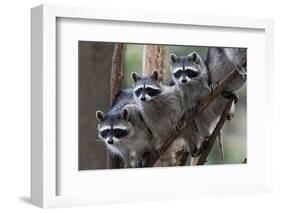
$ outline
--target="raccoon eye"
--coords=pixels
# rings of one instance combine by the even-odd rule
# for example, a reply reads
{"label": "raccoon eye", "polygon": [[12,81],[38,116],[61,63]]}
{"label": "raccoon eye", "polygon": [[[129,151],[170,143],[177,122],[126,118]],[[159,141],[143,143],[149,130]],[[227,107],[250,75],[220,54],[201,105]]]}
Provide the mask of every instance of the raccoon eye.
{"label": "raccoon eye", "polygon": [[108,137],[110,130],[108,129],[106,129],[101,132],[100,133],[101,137],[106,138]]}
{"label": "raccoon eye", "polygon": [[186,72],[187,72],[187,76],[191,78],[197,77],[199,74],[200,73],[191,69],[187,69]]}
{"label": "raccoon eye", "polygon": [[114,129],[113,132],[114,137],[118,138],[122,138],[128,135],[129,133],[129,131],[128,130],[118,129]]}
{"label": "raccoon eye", "polygon": [[175,78],[180,78],[182,71],[183,70],[179,70],[173,74]]}
{"label": "raccoon eye", "polygon": [[146,88],[146,92],[149,96],[153,97],[159,94],[160,93],[160,89],[158,90],[159,89],[155,89],[148,87]]}
{"label": "raccoon eye", "polygon": [[140,89],[135,90],[135,94],[138,98],[140,96],[142,89],[143,88],[138,88]]}

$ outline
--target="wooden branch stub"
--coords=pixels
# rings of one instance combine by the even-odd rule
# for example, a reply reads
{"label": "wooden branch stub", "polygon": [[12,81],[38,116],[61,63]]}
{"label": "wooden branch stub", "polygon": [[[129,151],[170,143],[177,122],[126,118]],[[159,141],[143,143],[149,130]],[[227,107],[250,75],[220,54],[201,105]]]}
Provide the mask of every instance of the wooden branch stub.
{"label": "wooden branch stub", "polygon": [[153,71],[157,70],[159,74],[159,80],[162,81],[164,80],[165,76],[166,66],[167,50],[165,46],[163,45],[144,45],[143,56],[143,72],[142,74],[147,76],[151,75]]}
{"label": "wooden branch stub", "polygon": [[226,105],[226,106],[216,126],[208,140],[202,144],[203,150],[196,164],[197,165],[204,165],[211,150],[216,140],[216,139],[226,120],[234,100],[233,96],[232,98],[230,98]]}
{"label": "wooden branch stub", "polygon": [[111,80],[111,85],[110,83],[111,89],[111,93],[110,97],[111,103],[117,95],[121,92],[122,88],[123,72],[123,57],[125,48],[125,44],[121,43],[120,43],[115,44],[115,46],[112,61]]}
{"label": "wooden branch stub", "polygon": [[[166,138],[164,141],[163,146],[164,153],[166,151],[177,137],[182,134],[183,131],[191,124],[198,114],[205,110],[206,107],[219,95],[220,95],[228,84],[240,74],[235,70],[233,70],[230,74],[225,77],[219,84],[216,90],[209,93],[209,94],[204,100],[200,102],[197,112],[185,112],[184,114],[178,122],[176,126]],[[152,167],[159,158],[159,154],[155,151],[153,151],[150,158],[145,166],[146,167]]]}

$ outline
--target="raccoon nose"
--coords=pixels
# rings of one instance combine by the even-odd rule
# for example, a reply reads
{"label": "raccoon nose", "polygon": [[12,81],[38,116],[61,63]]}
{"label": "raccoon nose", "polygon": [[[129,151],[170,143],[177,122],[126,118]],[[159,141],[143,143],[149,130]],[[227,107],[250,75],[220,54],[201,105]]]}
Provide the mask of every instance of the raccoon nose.
{"label": "raccoon nose", "polygon": [[186,79],[182,79],[181,81],[182,83],[186,83],[188,81]]}
{"label": "raccoon nose", "polygon": [[146,97],[144,96],[143,96],[139,99],[142,101],[146,101]]}
{"label": "raccoon nose", "polygon": [[106,142],[109,144],[113,144],[113,140],[111,139]]}

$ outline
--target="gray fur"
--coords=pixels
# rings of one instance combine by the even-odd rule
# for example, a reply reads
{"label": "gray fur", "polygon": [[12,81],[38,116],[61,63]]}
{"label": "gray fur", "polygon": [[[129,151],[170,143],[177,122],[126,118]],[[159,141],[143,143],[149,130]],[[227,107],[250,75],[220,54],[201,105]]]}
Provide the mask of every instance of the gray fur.
{"label": "gray fur", "polygon": [[[232,83],[227,86],[226,91],[235,92],[241,88],[245,84],[246,58],[246,50],[237,48],[209,48],[207,57],[206,66],[202,65],[204,75],[198,77],[198,82],[203,87],[197,86],[198,93],[194,90],[188,90],[187,84],[184,89],[176,78],[172,77],[176,84],[187,94],[183,98],[185,102],[189,100],[189,104],[185,105],[190,108],[190,102],[193,103],[196,99],[201,98],[206,94],[200,95],[202,88],[210,88],[206,84],[210,85],[219,82],[224,78],[235,68],[237,68],[241,74]],[[195,120],[193,125],[184,132],[184,137],[187,138],[189,150],[198,150],[207,135],[208,137],[213,131],[225,107],[228,100],[221,96],[218,96],[216,100],[209,105]],[[188,66],[187,61],[192,61],[185,58],[188,57],[177,57],[174,55],[171,56],[172,66],[171,70],[172,74],[177,65],[182,63],[184,66]],[[223,160],[224,152],[222,143],[222,133],[220,133],[217,140],[221,157]],[[234,104],[231,109],[231,113],[234,114]],[[204,63],[202,59],[200,63]],[[208,77],[206,79],[206,72]]]}
{"label": "gray fur", "polygon": [[[226,91],[233,92],[235,93],[241,89],[246,82],[245,78],[246,72],[246,49],[238,48],[209,48],[208,51],[206,63],[208,68],[210,84],[221,81],[236,68],[241,74],[235,79],[226,87]],[[228,101],[227,99],[219,95],[208,107],[205,111],[206,111],[204,119],[209,124],[204,127],[209,128],[209,132],[213,131],[226,105]],[[222,135],[219,135],[218,141],[219,140],[220,152],[222,159],[224,155],[222,145]],[[233,116],[235,109],[234,103],[231,108],[230,114]]]}
{"label": "gray fur", "polygon": [[[193,52],[186,56],[176,56],[175,54],[171,54],[171,61],[172,65],[171,68],[171,72],[172,78],[181,96],[182,103],[185,110],[192,108],[194,104],[206,97],[210,91],[208,84],[208,71],[206,66],[203,60],[199,54],[195,52]],[[197,76],[192,76],[188,74],[188,69],[193,70],[197,73]],[[180,70],[181,72],[180,77],[175,77],[175,73]],[[186,82],[181,82],[186,79]]]}
{"label": "gray fur", "polygon": [[[189,110],[196,105],[202,100],[209,94],[210,90],[208,83],[209,76],[207,68],[203,60],[199,54],[194,52],[186,56],[176,56],[175,54],[171,54],[171,73],[175,86],[181,95],[181,101],[183,105],[183,110],[185,111]],[[184,131],[182,136],[186,139],[187,143],[187,147],[190,152],[193,157],[197,151],[200,147],[206,136],[210,136],[209,128],[205,128],[212,124],[205,119],[207,112],[205,111],[200,114],[188,128]],[[186,69],[191,69],[197,72],[196,76],[190,76],[183,70],[188,70]],[[174,74],[179,70],[181,70],[181,76]],[[187,78],[187,82],[182,82],[183,78]]]}
{"label": "gray fur", "polygon": [[[225,91],[227,91],[235,93],[239,91],[244,85],[246,81],[245,78],[247,68],[246,67],[246,49],[240,48],[209,48],[208,52],[207,57],[206,63],[208,67],[210,79],[210,83],[220,82],[230,73],[235,69],[238,69],[241,74],[236,78],[226,87]],[[208,107],[212,112],[208,119],[215,123],[218,119],[218,118],[222,113],[228,101],[227,99],[219,95],[214,102]],[[231,111],[231,114],[233,114],[235,109],[233,104]]]}
{"label": "gray fur", "polygon": [[[153,136],[151,143],[154,149],[160,149],[165,136],[170,133],[177,123],[180,118],[182,114],[182,110],[179,95],[176,90],[175,87],[171,87],[164,85],[158,81],[157,72],[155,72],[149,77],[135,78],[137,79],[134,83],[135,94],[134,96],[137,103],[141,112],[145,122],[151,131]],[[150,96],[145,89],[147,87],[157,88],[156,91],[160,91],[154,96]],[[144,88],[142,92],[143,94],[139,95],[136,92],[137,88]],[[141,100],[140,95],[146,96],[146,100]]]}
{"label": "gray fur", "polygon": [[[100,123],[98,126],[99,137],[105,144],[112,154],[120,156],[124,162],[124,167],[138,167],[142,159],[142,155],[145,150],[149,149],[150,151],[151,147],[149,142],[152,136],[150,131],[145,124],[141,114],[139,110],[133,97],[133,89],[127,89],[122,91],[120,95],[116,98],[111,108],[107,114],[103,116],[98,116],[98,114],[101,115],[101,112],[97,112],[97,118]],[[119,139],[114,137],[114,132],[110,133],[105,139],[101,134],[103,129],[109,127],[113,131],[114,128],[119,127],[126,128],[128,131],[128,135]],[[113,144],[109,144],[107,140],[110,140],[113,139]],[[103,117],[103,120],[99,119]]]}
{"label": "gray fur", "polygon": [[220,82],[224,78],[236,68],[241,72],[241,75],[239,76],[232,82],[226,87],[226,91],[237,92],[245,83],[245,77],[242,72],[246,72],[246,53],[247,53],[245,48],[209,48],[208,51],[206,62],[209,71],[209,75],[211,83],[216,82]]}

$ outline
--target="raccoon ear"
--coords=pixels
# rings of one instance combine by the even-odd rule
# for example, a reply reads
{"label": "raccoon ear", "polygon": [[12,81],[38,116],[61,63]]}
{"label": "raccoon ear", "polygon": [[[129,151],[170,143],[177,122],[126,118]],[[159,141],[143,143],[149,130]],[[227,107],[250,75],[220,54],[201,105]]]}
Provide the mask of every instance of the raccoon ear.
{"label": "raccoon ear", "polygon": [[101,123],[102,122],[105,120],[105,116],[103,112],[98,110],[97,112],[96,110],[96,117],[97,121]]}
{"label": "raccoon ear", "polygon": [[128,109],[123,109],[121,116],[123,120],[128,121],[129,119],[129,113]]}
{"label": "raccoon ear", "polygon": [[178,60],[178,56],[177,58],[176,54],[172,53],[170,55],[170,59],[172,64],[176,63]]}
{"label": "raccoon ear", "polygon": [[158,81],[159,77],[158,71],[153,71],[152,76],[151,74],[151,78],[157,81]]}
{"label": "raccoon ear", "polygon": [[199,57],[198,53],[194,52],[192,53],[191,54],[191,58],[193,62],[198,64],[200,60],[200,55]]}
{"label": "raccoon ear", "polygon": [[136,82],[141,78],[136,72],[132,72],[131,74],[131,78],[132,78],[134,82]]}

